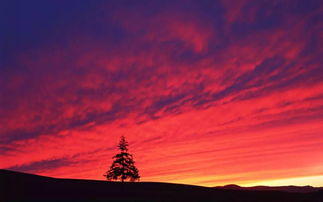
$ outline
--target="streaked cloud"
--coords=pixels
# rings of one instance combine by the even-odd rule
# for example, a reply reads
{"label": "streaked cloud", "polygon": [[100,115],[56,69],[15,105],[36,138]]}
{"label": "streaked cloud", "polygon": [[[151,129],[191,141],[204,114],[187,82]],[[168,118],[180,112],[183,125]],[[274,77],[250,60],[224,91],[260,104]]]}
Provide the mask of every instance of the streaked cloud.
{"label": "streaked cloud", "polygon": [[[208,185],[216,185],[232,183],[251,184],[276,180],[321,175],[322,163],[320,159],[322,155],[323,105],[322,37],[320,17],[323,5],[318,1],[288,1],[280,2],[264,1],[260,2],[238,1],[234,4],[223,1],[150,1],[144,2],[122,1],[96,2],[77,6],[72,3],[65,5],[56,2],[34,3],[35,9],[30,5],[26,11],[21,11],[8,27],[13,33],[7,45],[6,59],[1,65],[0,74],[0,167],[59,177],[69,177],[93,179],[101,179],[110,162],[120,135],[125,135],[130,142],[130,150],[134,155],[143,180],[166,181]],[[43,17],[48,21],[45,25],[38,17]],[[12,6],[12,13],[18,13],[17,7]],[[39,6],[45,10],[32,13]],[[21,40],[21,45],[14,43],[14,39]],[[66,8],[73,8],[71,12]]]}

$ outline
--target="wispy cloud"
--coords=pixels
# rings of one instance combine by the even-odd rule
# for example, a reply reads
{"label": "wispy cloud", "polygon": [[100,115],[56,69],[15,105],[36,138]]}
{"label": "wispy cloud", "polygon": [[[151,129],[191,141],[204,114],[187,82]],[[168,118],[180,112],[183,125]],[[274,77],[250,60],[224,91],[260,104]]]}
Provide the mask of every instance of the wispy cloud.
{"label": "wispy cloud", "polygon": [[[300,1],[289,1],[279,2],[265,1],[259,2],[239,1],[235,4],[229,4],[225,1],[204,2],[196,1],[176,2],[172,1],[126,2],[100,2],[89,5],[82,4],[71,12],[62,11],[62,15],[55,18],[36,12],[34,17],[23,12],[20,17],[23,22],[11,21],[12,25],[23,28],[26,32],[13,31],[13,38],[23,37],[23,47],[13,43],[0,70],[0,167],[60,177],[74,177],[100,179],[108,164],[120,135],[126,135],[144,180],[176,181],[198,184],[251,183],[279,178],[318,175],[321,168],[323,119],[323,91],[322,46],[322,23],[318,20],[323,4],[316,0],[305,4]],[[40,5],[51,14],[64,5]],[[34,26],[28,20],[42,16],[49,22],[45,26],[38,20]],[[40,28],[45,29],[40,40],[35,33]],[[27,15],[26,19],[22,18],[23,13]]]}

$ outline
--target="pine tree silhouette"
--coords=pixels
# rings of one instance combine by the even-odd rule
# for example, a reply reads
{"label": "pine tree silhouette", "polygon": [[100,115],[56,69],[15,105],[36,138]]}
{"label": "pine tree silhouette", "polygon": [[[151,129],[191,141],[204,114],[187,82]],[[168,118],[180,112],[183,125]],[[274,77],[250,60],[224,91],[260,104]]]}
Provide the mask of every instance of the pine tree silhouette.
{"label": "pine tree silhouette", "polygon": [[135,167],[133,157],[132,155],[128,153],[128,142],[126,141],[124,136],[121,136],[121,138],[118,147],[120,149],[120,153],[116,154],[113,158],[114,160],[110,168],[106,173],[104,176],[110,181],[116,181],[120,180],[123,182],[127,179],[128,179],[133,182],[135,181],[139,181],[140,178],[138,169]]}

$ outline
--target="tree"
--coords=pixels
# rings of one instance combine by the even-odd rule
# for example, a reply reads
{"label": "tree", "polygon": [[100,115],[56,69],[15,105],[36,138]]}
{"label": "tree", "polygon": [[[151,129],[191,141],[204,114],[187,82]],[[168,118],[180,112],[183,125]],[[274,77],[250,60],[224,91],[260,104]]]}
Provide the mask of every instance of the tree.
{"label": "tree", "polygon": [[104,176],[110,181],[116,181],[120,180],[123,182],[127,179],[128,179],[133,182],[135,181],[139,181],[140,178],[138,170],[135,166],[134,163],[133,157],[132,155],[128,153],[128,142],[126,141],[124,136],[121,136],[121,138],[118,147],[120,149],[120,153],[116,154],[113,158],[114,160],[110,168],[106,173]]}

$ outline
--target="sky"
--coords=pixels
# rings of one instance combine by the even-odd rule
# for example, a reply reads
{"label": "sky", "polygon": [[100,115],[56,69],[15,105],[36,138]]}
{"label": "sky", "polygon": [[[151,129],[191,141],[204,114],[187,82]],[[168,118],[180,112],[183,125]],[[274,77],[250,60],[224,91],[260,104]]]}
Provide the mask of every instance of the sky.
{"label": "sky", "polygon": [[112,156],[118,152],[117,144],[123,134],[129,143],[129,152],[133,154],[142,181],[154,181],[180,183],[208,186],[235,184],[246,186],[257,185],[302,185],[323,186],[323,20],[323,2],[319,0],[265,0],[259,1],[237,0],[232,1],[142,0],[81,1],[77,0],[19,1],[13,0],[5,3],[0,15],[1,30],[0,38],[0,168],[55,177],[104,180],[103,174],[108,170],[112,162]]}

